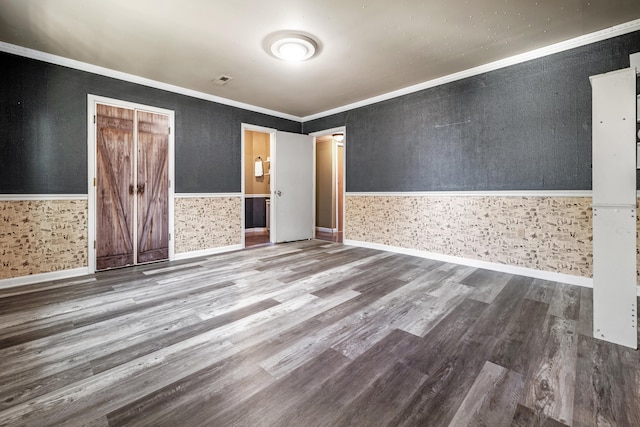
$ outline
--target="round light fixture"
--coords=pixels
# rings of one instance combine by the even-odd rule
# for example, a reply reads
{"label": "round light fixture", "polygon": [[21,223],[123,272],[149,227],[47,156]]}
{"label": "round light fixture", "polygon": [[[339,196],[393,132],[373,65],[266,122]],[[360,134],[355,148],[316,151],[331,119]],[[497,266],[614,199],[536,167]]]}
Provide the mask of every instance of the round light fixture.
{"label": "round light fixture", "polygon": [[287,61],[296,62],[304,61],[313,57],[317,49],[317,43],[309,37],[299,34],[283,34],[271,40],[270,45],[270,51],[276,58]]}

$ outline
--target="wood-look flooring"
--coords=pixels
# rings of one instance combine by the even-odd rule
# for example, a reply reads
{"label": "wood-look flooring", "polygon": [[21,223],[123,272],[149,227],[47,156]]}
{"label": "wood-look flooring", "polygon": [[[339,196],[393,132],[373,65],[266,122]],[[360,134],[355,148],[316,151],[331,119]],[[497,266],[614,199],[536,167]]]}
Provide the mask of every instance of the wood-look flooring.
{"label": "wood-look flooring", "polygon": [[[253,232],[245,234],[245,248],[252,248],[256,247],[270,245],[269,231],[264,232]],[[315,239],[320,240],[342,243],[343,241],[343,232],[334,232],[336,233],[327,232],[315,231]]]}
{"label": "wood-look flooring", "polygon": [[261,246],[265,246],[270,245],[270,236],[268,231],[263,232],[259,232],[245,233],[245,248],[251,248]]}
{"label": "wood-look flooring", "polygon": [[315,234],[315,239],[341,243],[343,242],[343,233],[342,231],[336,232],[331,232],[317,231],[316,229]]}
{"label": "wood-look flooring", "polygon": [[593,339],[591,332],[592,290],[407,256],[313,240],[223,254],[195,260],[157,264],[100,273],[86,277],[0,290],[0,426],[387,426],[563,426],[640,426],[640,359],[637,351]]}

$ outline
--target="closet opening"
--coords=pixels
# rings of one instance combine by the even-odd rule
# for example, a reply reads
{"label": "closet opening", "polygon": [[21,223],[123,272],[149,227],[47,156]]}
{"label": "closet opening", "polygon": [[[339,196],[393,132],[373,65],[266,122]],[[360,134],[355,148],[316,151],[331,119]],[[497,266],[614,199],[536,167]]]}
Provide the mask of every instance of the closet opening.
{"label": "closet opening", "polygon": [[174,254],[173,231],[174,192],[172,183],[174,179],[174,111],[92,95],[88,95],[88,263],[91,272],[173,259]]}

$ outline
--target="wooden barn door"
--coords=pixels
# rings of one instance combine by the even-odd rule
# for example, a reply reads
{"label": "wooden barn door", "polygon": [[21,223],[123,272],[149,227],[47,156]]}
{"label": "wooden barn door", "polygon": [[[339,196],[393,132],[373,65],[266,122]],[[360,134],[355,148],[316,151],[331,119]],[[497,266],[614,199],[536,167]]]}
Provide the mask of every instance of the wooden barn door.
{"label": "wooden barn door", "polygon": [[168,259],[168,165],[169,117],[165,115],[138,111],[137,116],[138,137],[137,142],[137,240],[137,262],[142,263]]}
{"label": "wooden barn door", "polygon": [[97,131],[96,140],[97,147],[96,206],[96,269],[101,270],[134,264],[133,214],[134,184],[133,172],[134,124],[134,110],[98,104],[96,118]]}
{"label": "wooden barn door", "polygon": [[169,116],[130,109],[96,104],[96,168],[96,271],[161,260],[168,259],[168,150]]}

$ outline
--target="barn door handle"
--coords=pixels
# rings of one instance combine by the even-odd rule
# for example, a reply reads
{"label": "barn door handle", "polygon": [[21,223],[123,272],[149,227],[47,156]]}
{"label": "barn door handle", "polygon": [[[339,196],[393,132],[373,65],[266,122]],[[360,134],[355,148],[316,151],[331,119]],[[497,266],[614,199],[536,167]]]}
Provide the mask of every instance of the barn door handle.
{"label": "barn door handle", "polygon": [[132,195],[134,194],[134,187],[131,183],[131,185],[129,185],[129,194]]}
{"label": "barn door handle", "polygon": [[141,195],[144,194],[145,186],[144,182],[143,184],[139,184],[137,188],[137,193]]}

